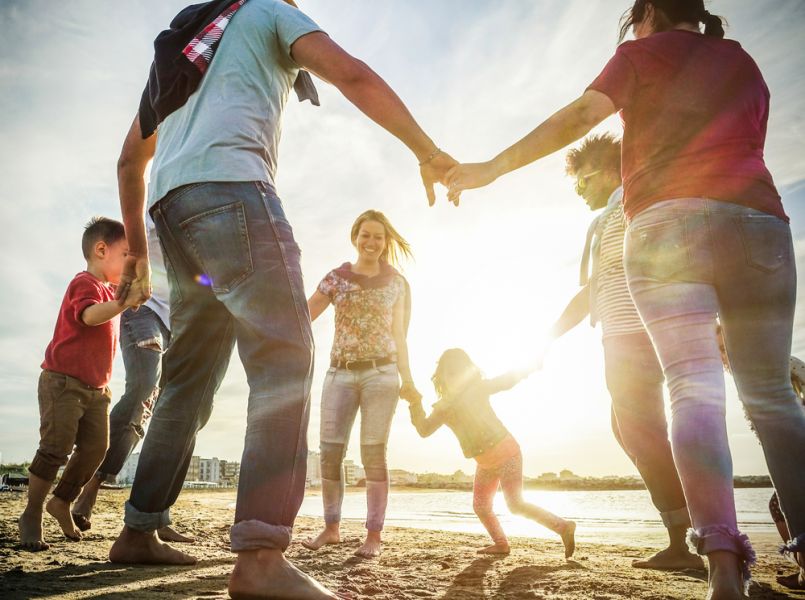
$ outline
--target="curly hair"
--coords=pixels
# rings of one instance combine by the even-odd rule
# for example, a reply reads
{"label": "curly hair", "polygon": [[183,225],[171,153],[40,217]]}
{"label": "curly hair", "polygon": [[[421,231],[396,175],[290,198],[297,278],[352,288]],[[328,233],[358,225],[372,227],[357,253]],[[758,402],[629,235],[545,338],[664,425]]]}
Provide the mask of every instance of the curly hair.
{"label": "curly hair", "polygon": [[596,135],[588,136],[579,147],[571,149],[566,156],[566,173],[571,176],[576,176],[583,165],[591,165],[601,169],[614,171],[620,174],[621,166],[621,141],[610,133]]}

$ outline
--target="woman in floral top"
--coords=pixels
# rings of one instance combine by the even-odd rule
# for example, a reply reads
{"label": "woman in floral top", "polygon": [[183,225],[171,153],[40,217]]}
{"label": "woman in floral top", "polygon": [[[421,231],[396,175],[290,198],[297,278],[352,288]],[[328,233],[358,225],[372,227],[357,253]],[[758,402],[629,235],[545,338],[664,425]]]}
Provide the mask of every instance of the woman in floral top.
{"label": "woman in floral top", "polygon": [[419,395],[414,386],[409,366],[406,336],[410,312],[410,295],[407,282],[393,266],[401,255],[411,257],[410,246],[379,211],[369,210],[359,216],[351,229],[351,240],[359,255],[354,263],[346,263],[328,273],[308,301],[312,321],[332,303],[335,309],[335,334],[322,396],[321,423],[321,463],[325,529],[316,537],[302,543],[306,547],[315,551],[324,545],[340,543],[339,527],[344,489],[343,460],[357,411],[361,411],[361,456],[366,475],[367,501],[367,538],[355,554],[364,557],[378,556],[381,551],[381,533],[384,521],[389,489],[386,452],[391,423],[400,395],[415,397]]}

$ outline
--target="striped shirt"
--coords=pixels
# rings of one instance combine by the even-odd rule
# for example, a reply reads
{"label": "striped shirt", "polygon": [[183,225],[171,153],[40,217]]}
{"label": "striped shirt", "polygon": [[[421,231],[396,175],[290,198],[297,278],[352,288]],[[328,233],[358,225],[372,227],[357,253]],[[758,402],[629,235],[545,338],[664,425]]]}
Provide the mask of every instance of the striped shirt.
{"label": "striped shirt", "polygon": [[613,196],[614,203],[609,206],[601,216],[602,221],[597,229],[598,239],[593,242],[593,255],[594,271],[591,283],[591,299],[594,304],[593,311],[602,324],[603,338],[645,332],[644,327],[629,292],[623,263],[624,249],[624,240],[627,224],[623,209],[622,192],[617,199]]}

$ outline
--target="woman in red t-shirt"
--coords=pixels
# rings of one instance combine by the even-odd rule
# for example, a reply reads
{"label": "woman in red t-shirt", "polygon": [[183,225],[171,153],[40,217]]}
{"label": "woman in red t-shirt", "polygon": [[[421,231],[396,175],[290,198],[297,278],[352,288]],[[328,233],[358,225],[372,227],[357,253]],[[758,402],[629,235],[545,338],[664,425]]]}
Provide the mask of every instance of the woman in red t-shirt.
{"label": "woman in red t-shirt", "polygon": [[705,11],[702,0],[636,0],[622,22],[622,36],[631,26],[637,39],[621,44],[602,72],[579,98],[547,119],[527,136],[488,162],[456,166],[448,175],[449,198],[457,204],[462,191],[487,185],[502,175],[552,153],[587,134],[590,129],[618,110],[623,120],[622,171],[625,192],[624,209],[631,223],[626,237],[625,263],[630,290],[662,363],[671,394],[673,450],[694,526],[691,538],[700,553],[709,557],[711,598],[743,598],[741,576],[746,583],[754,554],[746,536],[738,532],[733,493],[732,467],[725,422],[725,389],[716,333],[717,316],[721,320],[739,394],[758,433],[792,538],[785,546],[805,566],[805,480],[801,476],[801,457],[805,455],[805,415],[798,404],[788,374],[796,290],[796,269],[788,219],[763,158],[770,95],[757,65],[737,42],[723,39],[722,19]]}

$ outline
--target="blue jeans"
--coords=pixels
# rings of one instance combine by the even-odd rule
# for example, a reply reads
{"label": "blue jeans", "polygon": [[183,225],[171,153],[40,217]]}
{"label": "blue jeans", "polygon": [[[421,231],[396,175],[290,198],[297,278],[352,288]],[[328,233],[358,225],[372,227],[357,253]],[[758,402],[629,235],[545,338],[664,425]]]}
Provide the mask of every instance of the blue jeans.
{"label": "blue jeans", "polygon": [[769,470],[793,539],[790,549],[801,549],[805,540],[805,478],[801,475],[805,448],[805,415],[792,388],[789,363],[796,289],[796,270],[790,228],[782,219],[731,203],[696,198],[664,201],[637,215],[630,224],[626,240],[625,263],[631,294],[652,338],[671,393],[673,450],[694,527],[691,538],[701,554],[723,549],[740,555],[748,567],[754,557],[746,536],[738,533],[733,493],[732,464],[726,431],[724,374],[716,333],[716,319],[720,319],[734,379],[741,399],[761,441]]}
{"label": "blue jeans", "polygon": [[197,432],[209,421],[213,398],[223,378],[236,341],[249,386],[246,430],[231,545],[234,552],[263,548],[286,549],[290,542],[292,526],[304,495],[307,453],[307,431],[313,358],[313,343],[300,266],[300,252],[278,197],[269,186],[260,182],[194,183],[172,191],[151,209],[163,250],[170,288],[172,341],[163,359],[163,389],[143,445],[125,517],[126,526],[148,532],[169,523],[168,510],[179,494],[194,447]]}
{"label": "blue jeans", "polygon": [[390,429],[399,398],[399,378],[397,365],[393,363],[373,368],[357,371],[331,367],[326,374],[322,395],[321,416],[321,448],[322,492],[325,522],[329,524],[340,523],[345,484],[343,473],[343,461],[354,421],[359,409],[361,414],[361,428],[360,437],[362,462],[366,475],[367,511],[366,529],[379,533],[383,529],[388,501],[389,486],[386,456]]}
{"label": "blue jeans", "polygon": [[162,355],[170,340],[170,332],[154,311],[143,305],[138,311],[127,310],[122,314],[120,322],[120,342],[126,377],[124,393],[112,409],[109,419],[109,448],[96,476],[103,480],[112,479],[119,473],[127,459],[144,435],[144,428],[153,410],[159,389]]}

